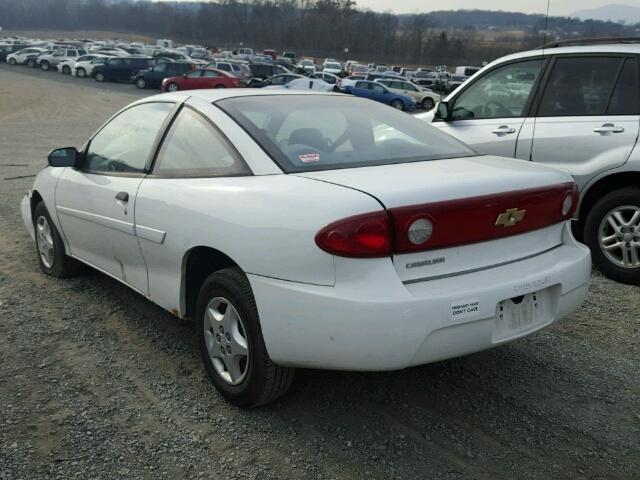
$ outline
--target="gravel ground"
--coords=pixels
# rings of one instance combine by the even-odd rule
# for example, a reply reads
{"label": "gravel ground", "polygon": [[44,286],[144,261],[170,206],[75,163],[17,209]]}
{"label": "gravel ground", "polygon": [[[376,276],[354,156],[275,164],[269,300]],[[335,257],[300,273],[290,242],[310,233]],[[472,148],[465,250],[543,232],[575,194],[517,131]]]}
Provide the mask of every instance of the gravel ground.
{"label": "gravel ground", "polygon": [[211,386],[200,361],[192,325],[173,317],[115,281],[93,271],[66,281],[49,278],[39,272],[35,252],[20,218],[18,203],[45,161],[46,152],[56,146],[79,145],[114,111],[146,93],[130,85],[106,84],[0,64],[0,479],[86,478],[341,479],[636,479],[640,470],[640,297],[638,288],[615,284],[595,272],[588,300],[578,312],[558,324],[527,339],[475,355],[398,372],[377,374],[300,371],[290,394],[272,406],[245,412],[227,405]]}

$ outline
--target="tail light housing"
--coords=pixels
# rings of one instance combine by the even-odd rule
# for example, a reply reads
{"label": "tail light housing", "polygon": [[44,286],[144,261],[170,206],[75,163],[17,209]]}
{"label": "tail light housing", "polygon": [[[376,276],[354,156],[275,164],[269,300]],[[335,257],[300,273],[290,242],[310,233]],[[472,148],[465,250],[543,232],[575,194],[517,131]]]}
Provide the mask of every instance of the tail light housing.
{"label": "tail light housing", "polygon": [[349,217],[326,226],[316,236],[317,245],[329,253],[340,256],[365,258],[378,257],[444,248],[493,240],[523,233],[546,227],[570,219],[577,208],[579,195],[576,184],[572,182],[548,187],[537,188],[424,204],[394,208],[383,211]]}

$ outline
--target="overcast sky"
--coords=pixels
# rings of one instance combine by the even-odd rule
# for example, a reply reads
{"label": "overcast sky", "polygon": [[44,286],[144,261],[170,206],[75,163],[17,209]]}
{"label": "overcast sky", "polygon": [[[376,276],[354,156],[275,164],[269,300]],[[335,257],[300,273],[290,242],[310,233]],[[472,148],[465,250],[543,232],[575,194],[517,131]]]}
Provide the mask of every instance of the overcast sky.
{"label": "overcast sky", "polygon": [[[390,10],[397,13],[403,13],[424,12],[436,10],[481,9],[512,11],[531,13],[545,13],[547,5],[547,0],[484,0],[480,3],[476,0],[448,0],[444,2],[440,0],[356,0],[357,4],[362,7],[370,8],[374,10]],[[555,15],[568,15],[580,10],[593,8],[616,3],[621,4],[638,5],[638,1],[618,0],[551,0],[550,14]]]}

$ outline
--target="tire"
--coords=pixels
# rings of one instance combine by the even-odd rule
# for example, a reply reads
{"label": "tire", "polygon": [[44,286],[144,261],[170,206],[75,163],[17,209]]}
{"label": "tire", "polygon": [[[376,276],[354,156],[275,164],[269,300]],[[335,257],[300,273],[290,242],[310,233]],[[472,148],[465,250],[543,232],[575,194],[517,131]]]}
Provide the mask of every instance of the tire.
{"label": "tire", "polygon": [[[196,325],[202,357],[208,374],[218,391],[232,404],[242,407],[255,407],[272,402],[287,392],[293,380],[294,370],[275,365],[268,356],[263,338],[255,300],[248,280],[239,268],[226,268],[210,275],[203,284],[198,295],[196,311]],[[233,373],[227,368],[227,364],[236,365]],[[215,316],[207,312],[217,312]]]}
{"label": "tire", "polygon": [[404,104],[401,100],[395,99],[397,100],[393,100],[390,105],[394,108],[395,108],[399,110],[403,110],[404,108]]}
{"label": "tire", "polygon": [[66,65],[62,67],[62,73],[66,75],[70,75],[71,74],[71,70],[69,66]]}
{"label": "tire", "polygon": [[41,62],[40,67],[42,70],[47,71],[50,69],[50,63],[47,61],[45,60]]}
{"label": "tire", "polygon": [[178,85],[176,83],[172,82],[167,85],[167,90],[168,92],[172,92],[179,91],[180,89]]}
{"label": "tire", "polygon": [[40,268],[46,274],[54,277],[63,278],[71,277],[76,275],[81,271],[82,267],[80,263],[66,255],[63,242],[43,202],[39,202],[36,206],[33,213],[33,218],[36,241],[36,246]]}
{"label": "tire", "polygon": [[35,60],[31,59],[28,59],[26,63],[27,66],[31,68],[35,68],[36,67],[36,63]]}
{"label": "tire", "polygon": [[425,110],[429,111],[435,107],[435,103],[433,99],[429,97],[425,97],[422,102],[422,106]]}
{"label": "tire", "polygon": [[222,89],[226,88],[226,86],[222,84],[219,84],[215,86],[214,89]]}
{"label": "tire", "polygon": [[[597,202],[588,213],[585,224],[584,235],[585,242],[590,248],[594,265],[607,277],[618,282],[633,285],[640,285],[640,188],[628,187],[608,193]],[[615,230],[609,220],[618,226]],[[613,247],[606,251],[605,246]]]}
{"label": "tire", "polygon": [[80,78],[84,78],[86,77],[86,73],[85,69],[80,67],[76,71],[76,76]]}
{"label": "tire", "polygon": [[100,82],[104,82],[105,80],[104,74],[100,73],[96,73],[94,77],[95,81]]}
{"label": "tire", "polygon": [[15,66],[17,63],[16,59],[12,57],[12,58],[9,59],[8,63],[13,66]]}
{"label": "tire", "polygon": [[147,85],[146,86],[146,81],[141,77],[140,77],[136,79],[135,83],[137,88],[141,89],[145,89]]}

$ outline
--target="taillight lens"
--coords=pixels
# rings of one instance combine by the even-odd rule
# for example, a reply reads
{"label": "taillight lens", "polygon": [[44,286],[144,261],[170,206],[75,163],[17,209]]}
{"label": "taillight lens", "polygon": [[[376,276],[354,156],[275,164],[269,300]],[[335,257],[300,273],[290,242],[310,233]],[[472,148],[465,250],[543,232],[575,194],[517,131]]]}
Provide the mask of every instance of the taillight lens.
{"label": "taillight lens", "polygon": [[567,219],[571,218],[575,212],[577,208],[579,199],[579,192],[576,184],[573,182],[568,190],[563,203],[561,213],[564,218]]}
{"label": "taillight lens", "polygon": [[339,256],[365,258],[388,256],[392,253],[391,231],[388,214],[383,211],[349,217],[328,225],[317,233],[315,239],[318,246],[326,252]]}

